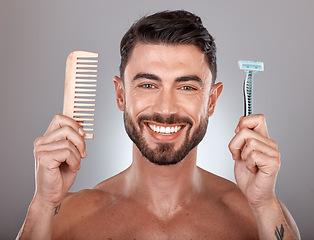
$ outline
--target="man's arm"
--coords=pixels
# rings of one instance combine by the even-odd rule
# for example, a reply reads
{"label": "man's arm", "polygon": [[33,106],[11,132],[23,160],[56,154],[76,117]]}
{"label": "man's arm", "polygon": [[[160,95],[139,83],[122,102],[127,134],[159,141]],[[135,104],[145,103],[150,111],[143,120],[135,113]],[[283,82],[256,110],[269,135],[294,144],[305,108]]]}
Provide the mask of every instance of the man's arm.
{"label": "man's arm", "polygon": [[72,119],[61,115],[56,115],[47,130],[44,136],[37,138],[34,144],[35,170],[36,186],[34,197],[29,207],[25,221],[16,239],[51,239],[54,216],[58,213],[62,201],[70,188],[73,184],[81,164],[81,159],[86,157],[84,137],[84,132],[80,125]]}
{"label": "man's arm", "polygon": [[60,204],[54,207],[47,205],[43,204],[43,201],[37,200],[35,196],[29,207],[27,215],[24,223],[16,239],[51,239],[52,235],[52,229],[54,217],[58,212],[59,207],[60,209]]}
{"label": "man's arm", "polygon": [[301,239],[299,231],[297,226],[295,222],[287,208],[278,200],[267,206],[257,209],[252,208],[253,213],[257,222],[259,234],[260,239],[270,239],[270,237],[277,240],[290,239]]}
{"label": "man's arm", "polygon": [[275,187],[277,176],[280,166],[280,154],[277,148],[277,144],[272,140],[269,137],[265,119],[263,115],[252,115],[241,118],[235,131],[236,135],[231,141],[229,146],[232,156],[235,161],[235,178],[239,187],[248,200],[256,220],[260,239],[300,239],[300,235],[297,227],[292,217],[289,212],[277,199],[275,192]]}

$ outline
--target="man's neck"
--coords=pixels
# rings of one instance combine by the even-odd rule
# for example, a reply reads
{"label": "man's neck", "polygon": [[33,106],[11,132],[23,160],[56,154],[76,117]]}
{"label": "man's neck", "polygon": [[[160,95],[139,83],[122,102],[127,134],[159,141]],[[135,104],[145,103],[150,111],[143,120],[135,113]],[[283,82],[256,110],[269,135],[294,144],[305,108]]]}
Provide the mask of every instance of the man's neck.
{"label": "man's neck", "polygon": [[142,203],[157,215],[162,218],[170,217],[191,201],[191,197],[196,195],[194,194],[200,191],[202,182],[200,178],[200,173],[196,163],[197,148],[195,148],[187,155],[185,159],[175,165],[161,166],[151,163],[144,157],[142,155],[136,146],[133,146],[133,162],[127,172],[126,182],[126,186],[128,196],[133,198]]}

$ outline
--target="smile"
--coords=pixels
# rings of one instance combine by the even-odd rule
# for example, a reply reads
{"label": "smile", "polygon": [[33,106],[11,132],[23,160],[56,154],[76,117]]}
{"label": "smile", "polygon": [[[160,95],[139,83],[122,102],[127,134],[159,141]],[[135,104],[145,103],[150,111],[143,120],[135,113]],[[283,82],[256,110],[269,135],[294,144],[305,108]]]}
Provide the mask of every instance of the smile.
{"label": "smile", "polygon": [[182,126],[170,126],[172,127],[168,126],[167,127],[163,126],[159,126],[152,124],[150,124],[148,123],[149,128],[153,131],[157,133],[159,133],[165,135],[170,135],[175,133],[181,130],[182,128]]}

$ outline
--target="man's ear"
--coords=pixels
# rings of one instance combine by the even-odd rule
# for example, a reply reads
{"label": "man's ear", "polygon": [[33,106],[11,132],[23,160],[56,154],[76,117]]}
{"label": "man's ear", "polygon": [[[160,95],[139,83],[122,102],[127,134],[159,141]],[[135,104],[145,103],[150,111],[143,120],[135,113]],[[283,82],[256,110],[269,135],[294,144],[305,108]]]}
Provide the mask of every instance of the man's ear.
{"label": "man's ear", "polygon": [[208,112],[208,117],[211,117],[213,115],[214,111],[218,98],[220,95],[223,89],[223,85],[220,81],[219,83],[215,84],[214,85],[212,88],[209,99]]}
{"label": "man's ear", "polygon": [[113,80],[114,82],[116,94],[116,99],[118,108],[122,111],[124,111],[125,101],[125,97],[124,86],[123,82],[119,77],[115,76]]}

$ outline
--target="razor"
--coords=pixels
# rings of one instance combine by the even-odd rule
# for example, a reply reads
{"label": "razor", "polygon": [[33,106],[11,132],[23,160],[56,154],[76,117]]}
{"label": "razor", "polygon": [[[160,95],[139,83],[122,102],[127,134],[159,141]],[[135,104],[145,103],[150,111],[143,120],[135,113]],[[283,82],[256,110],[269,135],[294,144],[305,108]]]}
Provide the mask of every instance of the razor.
{"label": "razor", "polygon": [[239,60],[241,61],[238,61],[239,68],[245,72],[246,74],[244,83],[243,87],[244,99],[244,115],[247,116],[252,114],[253,112],[253,77],[256,72],[260,71],[264,71],[264,66],[263,62],[259,62],[247,61]]}

